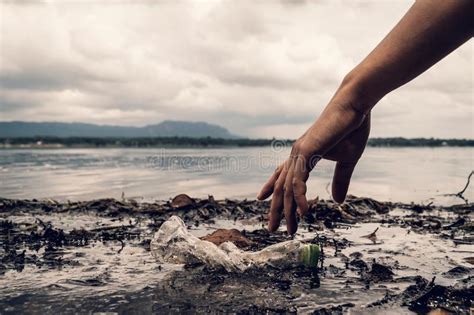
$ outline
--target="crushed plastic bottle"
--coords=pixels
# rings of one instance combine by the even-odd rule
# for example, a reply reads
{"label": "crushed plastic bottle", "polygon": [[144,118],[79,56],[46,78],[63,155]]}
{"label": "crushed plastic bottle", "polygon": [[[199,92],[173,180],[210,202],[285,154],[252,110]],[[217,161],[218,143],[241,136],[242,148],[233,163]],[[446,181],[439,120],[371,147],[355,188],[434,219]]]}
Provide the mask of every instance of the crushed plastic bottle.
{"label": "crushed plastic bottle", "polygon": [[184,223],[178,216],[173,216],[165,222],[155,234],[150,245],[152,254],[160,263],[183,264],[191,264],[202,263],[214,268],[222,267],[229,271],[243,271],[251,267],[262,267],[266,265],[282,269],[299,265],[304,265],[308,267],[316,267],[319,256],[319,246],[312,244],[306,244],[297,240],[292,240],[272,245],[256,252],[251,252],[243,251],[230,242],[226,242],[218,246],[210,242],[202,240],[188,232]]}

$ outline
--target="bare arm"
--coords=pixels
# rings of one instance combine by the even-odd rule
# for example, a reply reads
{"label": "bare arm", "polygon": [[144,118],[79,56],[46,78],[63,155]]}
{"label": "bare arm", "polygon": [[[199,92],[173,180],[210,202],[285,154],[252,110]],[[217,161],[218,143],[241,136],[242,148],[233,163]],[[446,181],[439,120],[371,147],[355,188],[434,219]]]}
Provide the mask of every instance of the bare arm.
{"label": "bare arm", "polygon": [[468,0],[420,0],[415,2],[407,13],[393,29],[380,43],[346,78],[348,84],[354,83],[363,95],[359,95],[367,98],[366,104],[358,104],[359,109],[366,112],[372,108],[378,100],[391,91],[403,85],[418,76],[461,45],[473,36],[474,6],[474,1]]}
{"label": "bare arm", "polygon": [[269,230],[277,229],[283,212],[286,219],[288,232],[292,235],[297,230],[296,210],[300,215],[304,215],[308,208],[306,197],[306,181],[318,157],[337,161],[332,186],[333,198],[338,202],[344,202],[352,173],[364,150],[370,129],[370,111],[383,96],[413,79],[468,40],[473,34],[474,0],[419,0],[409,10],[396,26],[368,56],[346,76],[341,85],[321,115],[295,143],[289,159],[277,169],[259,193],[258,198],[263,200],[273,194],[269,223]]}

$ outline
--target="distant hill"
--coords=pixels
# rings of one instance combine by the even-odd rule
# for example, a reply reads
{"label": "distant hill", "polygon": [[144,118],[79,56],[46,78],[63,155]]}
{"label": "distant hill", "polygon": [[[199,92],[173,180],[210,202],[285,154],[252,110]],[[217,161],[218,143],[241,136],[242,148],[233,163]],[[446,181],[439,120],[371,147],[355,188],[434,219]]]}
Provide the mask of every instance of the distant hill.
{"label": "distant hill", "polygon": [[42,136],[55,137],[117,137],[121,138],[156,137],[183,137],[198,138],[207,137],[228,139],[237,138],[237,137],[221,126],[200,122],[174,121],[167,120],[158,124],[141,127],[112,126],[106,125],[98,125],[82,123],[37,122],[24,122],[20,121],[4,122],[0,122],[0,137],[5,138],[32,137]]}

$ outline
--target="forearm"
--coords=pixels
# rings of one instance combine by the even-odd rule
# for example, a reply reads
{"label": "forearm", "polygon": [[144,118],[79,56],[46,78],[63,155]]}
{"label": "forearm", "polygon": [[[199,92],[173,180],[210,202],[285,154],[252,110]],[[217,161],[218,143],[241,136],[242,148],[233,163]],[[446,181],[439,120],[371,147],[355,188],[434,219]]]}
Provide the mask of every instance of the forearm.
{"label": "forearm", "polygon": [[346,76],[338,90],[318,119],[300,139],[297,143],[307,150],[309,154],[324,155],[343,138],[361,125],[365,117],[380,99],[388,93],[415,78],[469,39],[473,32],[472,17],[474,10],[474,0],[418,0],[395,27],[367,57]]}
{"label": "forearm", "polygon": [[347,192],[353,171],[366,145],[370,130],[370,110],[386,94],[416,77],[470,38],[472,34],[472,17],[474,0],[418,0],[402,19],[386,37],[345,79],[317,120],[310,127],[294,144],[289,158],[277,169],[257,197],[262,200],[273,194],[269,216],[269,230],[274,231],[278,228],[283,213],[286,220],[288,234],[295,234],[297,227],[296,210],[303,218],[309,209],[306,197],[306,182],[312,169],[320,158],[330,159],[337,162],[332,183],[332,194],[335,202],[343,202]]}
{"label": "forearm", "polygon": [[368,112],[384,95],[410,81],[429,68],[472,37],[473,33],[474,7],[474,0],[420,0],[415,3],[401,20],[373,51],[356,67],[345,77],[342,87],[346,89],[351,89],[353,94],[357,94],[355,105],[356,109],[362,112]]}
{"label": "forearm", "polygon": [[318,118],[298,141],[307,151],[307,155],[324,155],[345,136],[359,127],[363,122],[366,117],[365,113],[355,109],[357,103],[358,97],[353,88],[348,86],[341,86],[330,101],[324,110]]}

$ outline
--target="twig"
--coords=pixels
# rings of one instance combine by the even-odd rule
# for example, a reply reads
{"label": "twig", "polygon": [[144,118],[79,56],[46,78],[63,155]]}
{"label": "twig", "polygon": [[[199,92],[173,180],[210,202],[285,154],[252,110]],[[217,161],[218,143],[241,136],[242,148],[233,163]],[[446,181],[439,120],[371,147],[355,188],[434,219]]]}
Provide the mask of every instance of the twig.
{"label": "twig", "polygon": [[377,240],[376,232],[380,229],[379,228],[378,226],[373,232],[367,235],[361,237],[366,238],[370,239],[374,244],[375,244]]}
{"label": "twig", "polygon": [[454,196],[459,198],[465,201],[466,204],[468,204],[468,199],[463,196],[464,193],[467,189],[470,183],[471,176],[474,174],[474,170],[473,172],[472,170],[467,179],[467,180],[466,184],[462,190],[457,193],[445,194],[442,196]]}
{"label": "twig", "polygon": [[120,254],[124,248],[125,246],[125,244],[123,240],[121,239],[119,239],[120,244],[121,242],[121,247],[118,251],[117,254]]}
{"label": "twig", "polygon": [[471,177],[474,173],[474,171],[471,171],[471,172],[468,177],[467,182],[465,186],[461,191],[457,193],[457,195],[462,196],[464,192],[465,192],[468,187],[470,183],[470,179]]}
{"label": "twig", "polygon": [[49,226],[43,222],[45,221],[43,221],[39,218],[35,218],[39,224],[44,228],[42,229],[45,229]]}
{"label": "twig", "polygon": [[376,233],[379,229],[379,227],[377,227],[373,232],[367,235],[361,237],[367,238],[371,238],[376,237]]}

